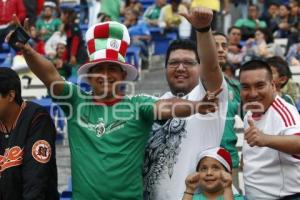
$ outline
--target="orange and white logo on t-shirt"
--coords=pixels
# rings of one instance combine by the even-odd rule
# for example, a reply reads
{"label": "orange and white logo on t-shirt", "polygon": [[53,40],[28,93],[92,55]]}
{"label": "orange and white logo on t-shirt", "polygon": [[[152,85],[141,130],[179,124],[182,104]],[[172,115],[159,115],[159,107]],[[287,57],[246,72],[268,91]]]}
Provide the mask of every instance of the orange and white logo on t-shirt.
{"label": "orange and white logo on t-shirt", "polygon": [[52,151],[51,148],[50,144],[47,141],[43,140],[37,140],[32,147],[32,155],[35,160],[41,163],[46,163],[50,160]]}

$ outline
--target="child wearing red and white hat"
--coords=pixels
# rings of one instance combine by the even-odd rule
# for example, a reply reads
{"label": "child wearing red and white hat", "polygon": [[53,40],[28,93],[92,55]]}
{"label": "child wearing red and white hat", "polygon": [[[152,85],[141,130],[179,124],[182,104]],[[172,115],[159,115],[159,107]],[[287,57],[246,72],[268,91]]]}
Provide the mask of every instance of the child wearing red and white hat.
{"label": "child wearing red and white hat", "polygon": [[[208,199],[221,200],[240,200],[245,199],[240,195],[233,195],[232,188],[232,178],[231,174],[232,166],[232,161],[229,152],[222,148],[218,147],[208,149],[200,153],[198,157],[198,161],[195,173],[191,174],[187,177],[185,182],[186,186],[186,190],[184,193],[183,200],[204,200]],[[195,193],[199,186],[201,190],[201,193]]]}

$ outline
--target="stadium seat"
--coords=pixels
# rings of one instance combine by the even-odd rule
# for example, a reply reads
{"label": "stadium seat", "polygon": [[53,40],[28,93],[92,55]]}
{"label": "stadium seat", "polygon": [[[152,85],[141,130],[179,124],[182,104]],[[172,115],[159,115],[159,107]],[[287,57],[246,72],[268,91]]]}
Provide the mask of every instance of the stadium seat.
{"label": "stadium seat", "polygon": [[165,35],[167,36],[161,35],[161,36],[153,38],[152,40],[154,47],[153,55],[165,55],[170,42],[175,39],[173,35]]}
{"label": "stadium seat", "polygon": [[8,52],[9,53],[6,52],[2,53],[4,52],[0,52],[0,67],[7,67],[7,64],[5,62],[6,58],[8,57],[10,53]]}
{"label": "stadium seat", "polygon": [[62,193],[60,197],[60,200],[71,200],[72,198],[72,186],[71,177],[72,176],[68,177],[67,184],[67,189],[64,191]]}
{"label": "stadium seat", "polygon": [[131,64],[135,66],[138,70],[141,68],[141,55],[140,57],[141,52],[141,48],[137,46],[130,46],[129,48],[128,46],[126,57],[126,61]]}
{"label": "stadium seat", "polygon": [[60,197],[60,200],[71,200],[72,198],[72,192],[70,191],[63,191]]}
{"label": "stadium seat", "polygon": [[151,34],[153,49],[153,55],[164,55],[170,42],[177,39],[177,34],[176,32],[172,32],[164,34],[163,33],[163,29],[159,28],[161,27],[150,26],[149,29]]}
{"label": "stadium seat", "polygon": [[145,11],[148,7],[155,3],[155,0],[140,0],[140,2],[143,6],[143,10]]}
{"label": "stadium seat", "polygon": [[82,37],[85,41],[85,35],[88,29],[88,24],[80,24],[80,26],[79,24],[80,28],[82,35]]}

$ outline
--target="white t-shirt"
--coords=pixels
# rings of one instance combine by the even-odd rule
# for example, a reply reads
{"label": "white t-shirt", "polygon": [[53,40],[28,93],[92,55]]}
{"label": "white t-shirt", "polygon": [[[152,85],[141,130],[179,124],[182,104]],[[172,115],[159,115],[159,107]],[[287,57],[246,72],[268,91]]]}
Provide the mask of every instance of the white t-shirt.
{"label": "white t-shirt", "polygon": [[[196,158],[199,153],[205,149],[220,146],[225,124],[227,109],[228,97],[228,93],[226,81],[223,79],[222,87],[223,89],[219,96],[219,110],[215,113],[211,113],[207,115],[196,114],[187,118],[176,118],[169,120],[164,124],[154,124],[150,136],[146,150],[144,169],[144,186],[146,191],[145,195],[145,199],[157,200],[181,200],[185,189],[185,179],[190,173],[195,172],[197,162]],[[194,101],[202,99],[206,93],[201,81],[188,95],[182,98]],[[174,97],[171,92],[168,92],[162,96],[162,99],[166,99]]]}
{"label": "white t-shirt", "polygon": [[[300,193],[300,155],[291,155],[266,147],[250,147],[246,141],[244,141],[243,148],[243,160],[244,164],[243,171],[246,196],[248,200],[274,200],[279,198],[297,193]],[[254,125],[266,134],[275,135],[300,135],[300,117],[295,107],[285,101],[281,97],[277,96],[274,101],[265,114],[258,119],[254,119]],[[245,129],[249,127],[247,120],[251,114],[249,111],[244,118],[244,123]]]}

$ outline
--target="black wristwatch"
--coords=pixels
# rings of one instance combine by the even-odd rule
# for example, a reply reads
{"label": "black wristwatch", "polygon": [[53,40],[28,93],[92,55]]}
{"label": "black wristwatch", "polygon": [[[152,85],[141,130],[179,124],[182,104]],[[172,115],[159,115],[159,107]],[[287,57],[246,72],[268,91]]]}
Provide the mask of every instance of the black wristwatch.
{"label": "black wristwatch", "polygon": [[208,32],[211,28],[210,24],[209,26],[201,28],[197,28],[199,29],[195,28],[195,29],[197,32],[204,33]]}

